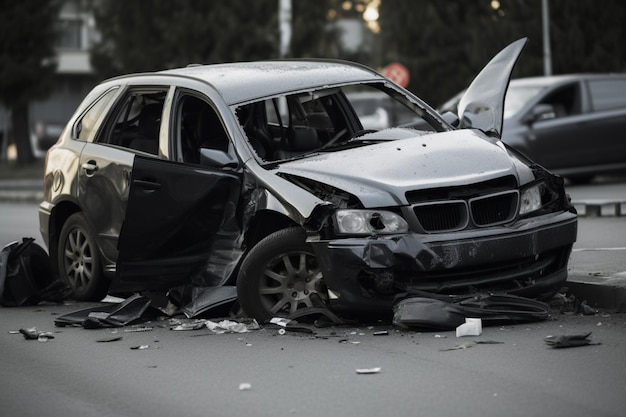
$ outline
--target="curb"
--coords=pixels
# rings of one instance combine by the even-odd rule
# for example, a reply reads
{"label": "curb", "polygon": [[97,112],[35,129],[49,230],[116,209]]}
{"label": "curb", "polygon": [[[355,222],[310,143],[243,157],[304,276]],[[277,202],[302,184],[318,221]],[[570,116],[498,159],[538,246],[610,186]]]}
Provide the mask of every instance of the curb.
{"label": "curb", "polygon": [[619,312],[626,312],[626,273],[619,273],[611,277],[591,275],[582,273],[570,272],[567,280],[565,284],[568,288],[568,292],[572,294],[578,299],[582,301],[587,301],[587,304],[593,307],[617,310]]}
{"label": "curb", "polygon": [[0,192],[0,202],[30,203],[40,203],[43,199],[43,191],[35,191],[13,190],[4,190]]}
{"label": "curb", "polygon": [[574,205],[578,212],[578,215],[582,217],[591,217],[612,216],[621,216],[626,215],[626,210],[621,207],[626,204],[626,200],[610,199],[591,199],[589,200],[572,201],[571,204]]}

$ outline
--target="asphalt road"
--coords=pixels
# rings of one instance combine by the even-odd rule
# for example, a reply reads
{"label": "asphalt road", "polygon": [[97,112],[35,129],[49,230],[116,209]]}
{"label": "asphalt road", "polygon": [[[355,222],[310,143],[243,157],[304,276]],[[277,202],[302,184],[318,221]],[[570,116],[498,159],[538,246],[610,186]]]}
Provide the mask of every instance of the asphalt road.
{"label": "asphalt road", "polygon": [[[0,351],[3,357],[0,372],[4,387],[0,392],[3,416],[273,416],[414,416],[418,415],[435,416],[623,416],[626,405],[623,388],[626,377],[624,350],[626,343],[626,314],[600,314],[596,316],[555,315],[555,320],[521,325],[484,328],[482,336],[456,338],[454,332],[420,332],[398,330],[387,324],[315,329],[315,336],[292,332],[281,336],[273,327],[242,334],[213,334],[208,330],[172,331],[167,320],[142,324],[154,330],[142,332],[105,329],[53,328],[54,317],[86,305],[69,304],[1,309]],[[566,349],[551,349],[543,340],[548,335],[589,333],[595,345]],[[47,342],[26,340],[13,332],[26,325],[53,332],[54,339]],[[363,375],[355,371],[362,368],[380,368],[378,373]],[[379,330],[388,330],[387,336],[374,336]],[[120,336],[121,341],[97,342]]]}

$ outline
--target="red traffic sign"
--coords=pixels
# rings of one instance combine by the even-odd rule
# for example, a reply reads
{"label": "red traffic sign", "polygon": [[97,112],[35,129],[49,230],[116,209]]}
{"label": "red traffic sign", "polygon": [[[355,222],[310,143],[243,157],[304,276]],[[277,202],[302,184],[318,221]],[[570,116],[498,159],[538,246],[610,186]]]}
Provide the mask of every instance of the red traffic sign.
{"label": "red traffic sign", "polygon": [[402,87],[407,87],[409,80],[409,72],[407,68],[403,65],[399,63],[391,63],[382,69],[382,75],[388,78],[394,82]]}

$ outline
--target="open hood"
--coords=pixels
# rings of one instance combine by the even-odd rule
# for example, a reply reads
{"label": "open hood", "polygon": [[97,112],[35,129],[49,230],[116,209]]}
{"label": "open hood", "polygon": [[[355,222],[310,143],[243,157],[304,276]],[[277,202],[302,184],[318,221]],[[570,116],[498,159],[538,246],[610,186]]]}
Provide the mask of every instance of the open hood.
{"label": "open hood", "polygon": [[489,62],[472,82],[459,102],[458,109],[458,116],[461,121],[460,128],[478,128],[490,136],[501,137],[503,121],[504,101],[512,71],[518,59],[528,40],[526,37],[512,43],[502,50]]}

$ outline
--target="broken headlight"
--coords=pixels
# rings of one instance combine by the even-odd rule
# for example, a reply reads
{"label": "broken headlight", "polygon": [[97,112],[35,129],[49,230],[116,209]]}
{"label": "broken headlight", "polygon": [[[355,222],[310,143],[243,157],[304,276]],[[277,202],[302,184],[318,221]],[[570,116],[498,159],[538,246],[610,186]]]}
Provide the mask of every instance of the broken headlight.
{"label": "broken headlight", "polygon": [[382,234],[393,234],[408,232],[408,224],[402,217],[395,213],[389,211],[379,210],[355,209],[342,209],[335,212],[335,220],[336,230],[338,234],[359,235]]}
{"label": "broken headlight", "polygon": [[542,195],[543,183],[538,183],[540,184],[535,184],[522,190],[521,191],[519,213],[520,216],[522,216],[538,210],[542,208]]}

